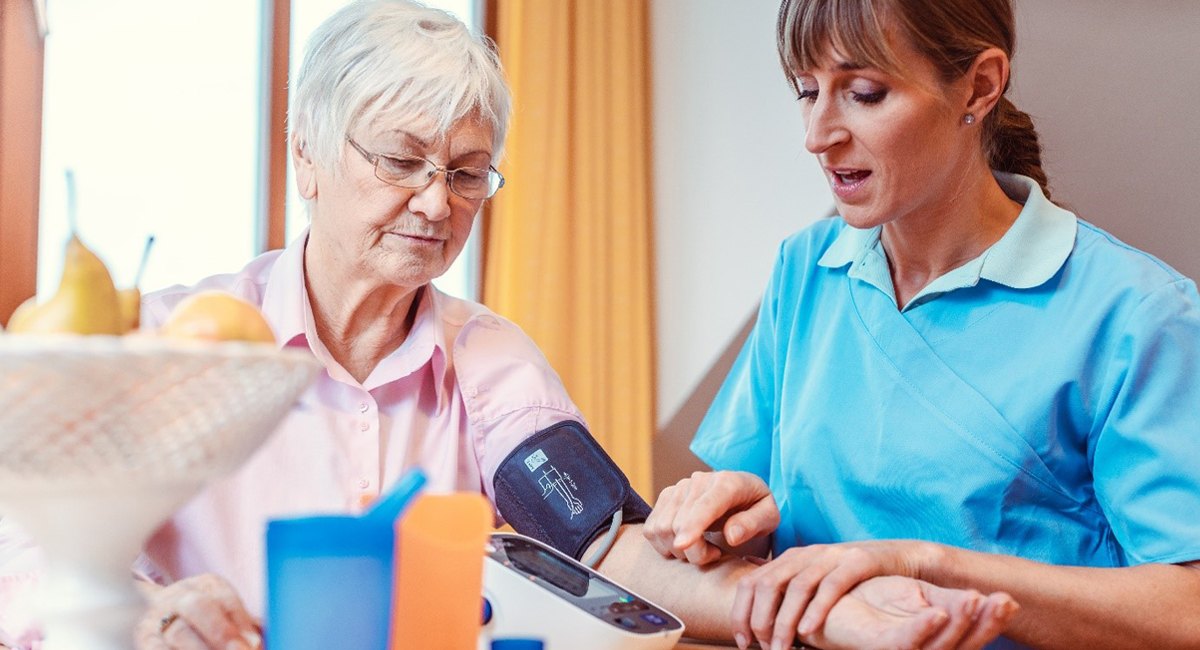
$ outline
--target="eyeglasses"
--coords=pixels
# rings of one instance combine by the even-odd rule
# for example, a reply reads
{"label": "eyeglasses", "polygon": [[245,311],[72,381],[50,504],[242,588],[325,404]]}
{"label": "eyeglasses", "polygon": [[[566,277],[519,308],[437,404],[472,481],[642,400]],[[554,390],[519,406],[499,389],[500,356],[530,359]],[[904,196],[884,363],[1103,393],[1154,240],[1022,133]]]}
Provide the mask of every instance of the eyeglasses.
{"label": "eyeglasses", "polygon": [[414,156],[393,156],[369,153],[347,135],[349,144],[368,161],[374,165],[376,178],[388,184],[409,189],[425,188],[439,172],[445,174],[450,191],[463,198],[476,200],[490,198],[504,185],[504,177],[493,167],[484,168],[466,167],[450,169],[438,165],[422,157]]}

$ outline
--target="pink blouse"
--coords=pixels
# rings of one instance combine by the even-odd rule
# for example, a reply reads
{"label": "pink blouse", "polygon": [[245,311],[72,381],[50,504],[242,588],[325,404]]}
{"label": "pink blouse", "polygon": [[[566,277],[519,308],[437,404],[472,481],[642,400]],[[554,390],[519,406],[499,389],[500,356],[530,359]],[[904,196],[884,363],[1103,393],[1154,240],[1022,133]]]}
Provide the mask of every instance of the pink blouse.
{"label": "pink blouse", "polygon": [[[335,361],[317,337],[304,280],[304,250],[307,233],[283,250],[262,254],[237,274],[212,276],[191,287],[174,287],[148,295],[143,299],[143,327],[157,327],[181,299],[203,289],[222,289],[260,306],[281,346],[308,348],[326,368],[264,445],[238,472],[209,486],[151,536],[140,563],[150,575],[167,582],[203,573],[221,574],[237,588],[250,612],[260,616],[264,605],[264,535],[267,520],[278,517],[359,512],[409,468],[420,467],[429,475],[428,492],[481,491],[494,501],[492,478],[499,463],[526,437],[561,420],[583,420],[558,377],[531,340],[515,325],[478,304],[448,296],[430,285],[423,291],[412,330],[405,341],[360,384]],[[37,550],[14,524],[0,518],[0,643],[15,647],[31,647],[37,635],[29,619],[28,602],[37,574]]]}

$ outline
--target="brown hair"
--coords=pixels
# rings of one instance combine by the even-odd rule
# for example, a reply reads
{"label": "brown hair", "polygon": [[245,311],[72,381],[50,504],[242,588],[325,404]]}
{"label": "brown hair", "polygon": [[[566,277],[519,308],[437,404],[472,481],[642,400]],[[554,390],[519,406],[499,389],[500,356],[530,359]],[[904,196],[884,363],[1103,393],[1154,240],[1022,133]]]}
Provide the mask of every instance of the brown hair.
{"label": "brown hair", "polygon": [[[963,76],[981,52],[992,47],[998,48],[1011,58],[1015,49],[1015,22],[1011,0],[783,0],[777,23],[777,43],[782,65],[792,87],[799,93],[796,72],[820,67],[834,53],[852,61],[893,73],[903,74],[888,36],[889,26],[896,26],[912,45],[933,63],[946,83]],[[1032,120],[1003,96],[982,122],[983,141],[989,164],[993,169],[1027,176],[1035,180],[1049,198],[1048,179],[1041,162],[1041,147]]]}

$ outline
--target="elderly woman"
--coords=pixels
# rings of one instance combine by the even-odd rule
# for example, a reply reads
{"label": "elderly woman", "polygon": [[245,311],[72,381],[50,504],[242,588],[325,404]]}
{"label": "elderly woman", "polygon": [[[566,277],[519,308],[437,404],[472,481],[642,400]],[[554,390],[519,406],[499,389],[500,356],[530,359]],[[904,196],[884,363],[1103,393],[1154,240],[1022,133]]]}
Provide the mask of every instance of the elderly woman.
{"label": "elderly woman", "polygon": [[[312,225],[285,250],[266,253],[240,271],[146,296],[143,315],[148,326],[161,323],[179,300],[202,289],[223,289],[260,306],[282,346],[308,349],[327,368],[263,447],[237,474],[209,487],[163,526],[148,543],[143,564],[150,606],[136,634],[140,650],[255,647],[263,599],[263,530],[268,519],[315,512],[359,512],[410,467],[424,468],[433,491],[484,492],[519,532],[542,537],[577,557],[597,539],[596,530],[557,530],[549,518],[532,525],[528,510],[543,502],[539,493],[527,499],[498,479],[506,460],[527,440],[550,441],[570,450],[592,449],[602,461],[572,472],[581,482],[601,477],[605,488],[624,487],[625,499],[594,505],[606,523],[618,507],[633,528],[649,511],[582,428],[582,416],[537,348],[518,328],[477,304],[449,297],[430,284],[459,254],[483,202],[504,184],[493,166],[501,151],[511,102],[493,51],[450,15],[402,0],[374,0],[350,4],[326,21],[311,38],[295,88],[290,145],[299,190],[307,203]],[[875,639],[924,638],[945,627],[954,635],[994,635],[1005,615],[970,619],[961,608],[976,595],[897,577],[865,583],[831,613],[830,638],[872,649]],[[714,600],[689,586],[705,580],[727,585],[754,565],[733,560],[699,578],[691,568],[659,559],[639,533],[621,535],[610,557],[618,570],[632,557],[654,569],[647,575],[679,578],[664,604],[680,610],[696,633],[729,638],[728,611],[733,590]],[[16,587],[0,574],[0,621]],[[658,589],[636,572],[626,577],[636,588]],[[0,529],[0,550],[13,547],[14,533]]]}
{"label": "elderly woman", "polygon": [[840,214],[784,242],[753,333],[693,442],[696,453],[720,473],[698,475],[664,491],[644,529],[660,553],[703,565],[721,554],[700,533],[721,527],[734,544],[772,533],[776,558],[741,581],[733,617],[742,647],[752,639],[779,647],[819,632],[831,605],[862,580],[878,575],[911,575],[944,586],[1006,591],[1023,605],[997,646],[1057,649],[1200,648],[1200,300],[1195,283],[1051,202],[1033,123],[1006,98],[1014,40],[1012,0],[785,0],[779,16],[778,43],[785,72],[798,95],[806,124],[806,147],[824,167]]}

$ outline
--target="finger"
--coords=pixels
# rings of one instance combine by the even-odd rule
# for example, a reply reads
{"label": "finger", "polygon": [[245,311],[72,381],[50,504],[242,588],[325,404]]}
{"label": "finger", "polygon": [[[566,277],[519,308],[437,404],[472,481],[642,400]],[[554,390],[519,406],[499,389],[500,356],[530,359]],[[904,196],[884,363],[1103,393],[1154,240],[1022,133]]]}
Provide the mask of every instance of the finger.
{"label": "finger", "polygon": [[759,567],[738,580],[734,601],[730,611],[730,626],[734,636],[735,643],[743,650],[747,647],[753,635],[750,625],[750,619],[754,598],[754,579],[759,572],[767,569],[764,567]]}
{"label": "finger", "polygon": [[134,645],[136,650],[169,650],[165,640],[160,632],[160,628],[162,616],[148,612],[136,625],[134,633]]}
{"label": "finger", "polygon": [[[758,506],[744,525],[748,525],[755,530],[763,527],[768,534],[778,526],[778,509],[767,485],[758,477],[748,473],[725,471],[701,475],[693,475],[701,489],[694,490],[695,495],[685,510],[686,517],[681,520],[681,539],[677,540],[677,544],[685,544],[706,531],[717,530],[728,532],[727,519]],[[740,530],[734,537],[740,541],[730,543],[736,544],[749,538]]]}
{"label": "finger", "polygon": [[985,600],[980,606],[976,613],[976,617],[971,627],[957,645],[955,650],[971,650],[981,648],[992,641],[1000,633],[997,617],[998,609],[995,603]]}
{"label": "finger", "polygon": [[842,564],[835,567],[831,570],[821,579],[814,595],[805,608],[798,629],[799,633],[803,636],[810,635],[823,625],[829,611],[838,600],[858,584],[870,576],[864,568]]}
{"label": "finger", "polygon": [[[677,543],[677,537],[680,526],[680,519],[685,515],[690,496],[696,491],[695,481],[691,479],[684,479],[677,484],[669,519],[663,522],[668,528],[662,532],[664,541],[676,557],[682,558],[682,546]],[[694,472],[693,477],[699,474]]]}
{"label": "finger", "polygon": [[677,486],[670,486],[662,491],[652,511],[643,526],[643,533],[654,549],[666,558],[671,556],[670,548],[674,538],[674,527],[673,520],[677,511],[678,491]]}
{"label": "finger", "polygon": [[[756,570],[755,579],[759,581],[769,581],[773,572],[779,572],[774,580],[777,589],[780,593],[779,600],[782,601],[784,591],[790,592],[798,612],[802,614],[812,596],[829,570],[828,566],[815,562],[822,557],[817,547],[791,548],[781,556],[762,565],[760,569]],[[799,627],[794,623],[789,626],[789,632]]]}
{"label": "finger", "polygon": [[653,505],[652,510],[656,510],[666,502],[674,498],[673,496],[677,489],[677,484],[666,487],[662,490]]}
{"label": "finger", "polygon": [[166,646],[172,650],[225,650],[224,645],[212,646],[207,644],[193,628],[187,620],[182,615],[159,635],[166,641]]}
{"label": "finger", "polygon": [[723,554],[722,550],[718,547],[701,538],[701,540],[683,550],[686,561],[694,565],[701,566],[719,560]]}
{"label": "finger", "polygon": [[768,565],[763,569],[775,569],[766,573],[756,581],[753,604],[750,615],[750,627],[755,637],[763,648],[772,648],[776,614],[780,606],[787,583],[788,572]]}
{"label": "finger", "polygon": [[723,531],[726,541],[733,546],[737,546],[751,539],[767,535],[776,530],[780,522],[780,514],[774,498],[768,494],[745,510],[734,514],[729,517],[724,526]]}
{"label": "finger", "polygon": [[682,497],[674,523],[676,536],[673,542],[677,548],[684,548],[693,544],[700,540],[705,532],[714,526],[715,522],[726,515],[733,506],[727,498],[729,490],[711,474],[695,473],[686,494]]}
{"label": "finger", "polygon": [[984,599],[977,591],[960,592],[956,602],[950,607],[946,609],[950,617],[946,624],[929,640],[922,646],[923,650],[952,650],[956,648],[966,635],[975,625],[975,616]]}
{"label": "finger", "polygon": [[803,611],[801,603],[807,601],[811,594],[809,586],[801,582],[793,580],[789,582],[775,617],[775,626],[773,634],[773,646],[784,648],[790,647],[797,633],[798,622]]}
{"label": "finger", "polygon": [[216,594],[207,594],[197,591],[192,591],[180,597],[176,603],[176,612],[180,618],[167,630],[169,631],[185,620],[188,626],[204,643],[204,647],[218,648],[224,650],[234,641],[242,641],[242,634],[246,627],[235,624]]}
{"label": "finger", "polygon": [[913,617],[910,622],[898,631],[899,638],[895,639],[895,643],[886,645],[910,648],[922,648],[928,639],[934,636],[947,623],[949,616],[946,611],[938,607],[929,607],[922,610]]}
{"label": "finger", "polygon": [[[156,634],[156,635],[144,638],[139,638],[135,645],[135,650],[170,650],[165,640],[161,636]],[[0,644],[0,648],[5,647]]]}
{"label": "finger", "polygon": [[230,583],[214,574],[210,592],[225,612],[233,624],[239,632],[239,636],[246,642],[249,647],[253,648],[261,645],[260,627],[255,619],[248,612],[240,596]]}
{"label": "finger", "polygon": [[975,622],[972,628],[959,643],[956,650],[980,650],[990,643],[1003,632],[1009,622],[1019,609],[1017,603],[1007,594],[1001,592],[989,595],[976,612]]}

